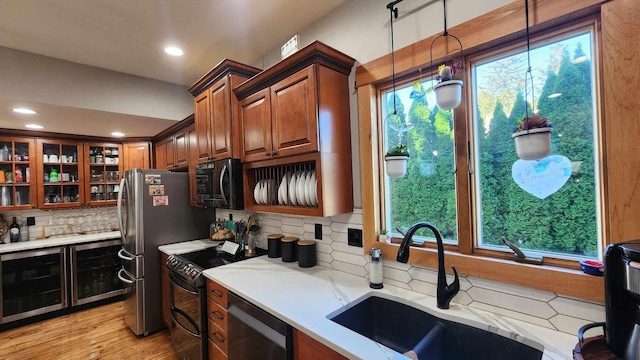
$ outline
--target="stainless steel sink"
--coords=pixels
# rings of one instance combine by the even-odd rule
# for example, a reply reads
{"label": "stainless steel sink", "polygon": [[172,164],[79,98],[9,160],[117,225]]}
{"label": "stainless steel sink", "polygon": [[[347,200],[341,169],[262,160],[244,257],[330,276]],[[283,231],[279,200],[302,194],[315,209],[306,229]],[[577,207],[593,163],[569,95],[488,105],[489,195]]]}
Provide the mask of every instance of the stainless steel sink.
{"label": "stainless steel sink", "polygon": [[376,296],[369,296],[346,306],[337,312],[329,315],[329,319],[353,331],[400,353],[414,350],[420,359],[438,360],[442,359],[457,360],[467,359],[482,360],[498,360],[502,359],[541,360],[543,352],[528,345],[494,333],[467,325],[443,319],[411,306],[392,300]]}

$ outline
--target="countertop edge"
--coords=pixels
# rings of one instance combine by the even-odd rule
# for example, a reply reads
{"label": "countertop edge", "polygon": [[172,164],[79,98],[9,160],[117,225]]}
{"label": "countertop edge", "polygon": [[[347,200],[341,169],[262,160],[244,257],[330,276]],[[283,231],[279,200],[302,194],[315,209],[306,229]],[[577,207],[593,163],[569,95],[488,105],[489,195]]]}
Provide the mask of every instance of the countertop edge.
{"label": "countertop edge", "polygon": [[76,235],[51,239],[47,239],[35,240],[4,244],[0,244],[0,254],[48,248],[53,247],[79,244],[105,240],[120,239],[121,235],[119,231],[108,232],[84,235]]}

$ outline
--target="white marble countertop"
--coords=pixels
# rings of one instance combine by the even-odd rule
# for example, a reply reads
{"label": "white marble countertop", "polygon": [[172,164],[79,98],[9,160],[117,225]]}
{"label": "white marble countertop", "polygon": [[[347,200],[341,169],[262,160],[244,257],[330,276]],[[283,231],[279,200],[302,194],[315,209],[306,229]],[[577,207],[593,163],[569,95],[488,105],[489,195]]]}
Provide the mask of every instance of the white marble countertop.
{"label": "white marble countertop", "polygon": [[572,359],[571,351],[576,341],[575,336],[494,314],[452,303],[450,310],[441,310],[436,307],[436,298],[386,284],[382,290],[374,290],[369,288],[367,279],[320,266],[305,269],[298,267],[296,263],[284,263],[279,259],[273,259],[263,256],[256,258],[209,269],[204,272],[206,277],[215,281],[261,308],[334,350],[351,359],[409,359],[402,355],[327,319],[327,315],[337,313],[344,305],[373,293],[379,296],[405,303],[445,319],[456,321],[491,331],[539,348],[544,345],[544,359]]}
{"label": "white marble countertop", "polygon": [[85,243],[110,239],[120,239],[121,235],[119,231],[107,232],[84,235],[74,235],[49,239],[36,240],[3,244],[0,244],[0,254],[21,251],[38,249],[52,247],[69,245]]}
{"label": "white marble countertop", "polygon": [[212,247],[216,246],[221,242],[217,241],[211,241],[207,239],[197,240],[189,241],[166,245],[159,246],[158,250],[168,255],[177,254],[181,254],[201,250]]}

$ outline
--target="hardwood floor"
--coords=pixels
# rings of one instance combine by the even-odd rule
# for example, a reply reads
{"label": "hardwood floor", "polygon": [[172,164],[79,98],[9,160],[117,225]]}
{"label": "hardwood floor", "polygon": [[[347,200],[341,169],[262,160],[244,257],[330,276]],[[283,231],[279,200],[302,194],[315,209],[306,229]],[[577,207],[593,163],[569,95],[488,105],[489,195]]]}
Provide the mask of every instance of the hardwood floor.
{"label": "hardwood floor", "polygon": [[134,360],[141,359],[178,360],[171,346],[170,333],[168,329],[153,334],[147,337],[136,337],[128,328],[124,322],[123,317],[124,311],[123,302],[117,302],[70,314],[9,330],[0,333],[0,359],[7,360],[20,360],[37,359],[50,360],[121,359]]}

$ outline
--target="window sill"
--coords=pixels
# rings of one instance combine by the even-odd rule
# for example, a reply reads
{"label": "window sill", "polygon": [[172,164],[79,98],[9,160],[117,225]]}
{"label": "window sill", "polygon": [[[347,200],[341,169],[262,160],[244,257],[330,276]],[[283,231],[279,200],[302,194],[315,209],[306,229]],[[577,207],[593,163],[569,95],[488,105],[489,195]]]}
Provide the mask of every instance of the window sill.
{"label": "window sill", "polygon": [[[445,266],[447,272],[451,272],[451,265],[455,265],[457,271],[462,275],[468,275],[490,280],[551,292],[591,301],[604,303],[604,282],[603,277],[588,275],[580,271],[545,265],[534,265],[518,263],[514,261],[501,259],[480,257],[445,251]],[[410,253],[409,264],[436,269],[437,265],[437,251],[433,249],[412,247]],[[395,244],[376,242],[372,245],[382,249],[383,258],[395,261],[399,246]]]}

